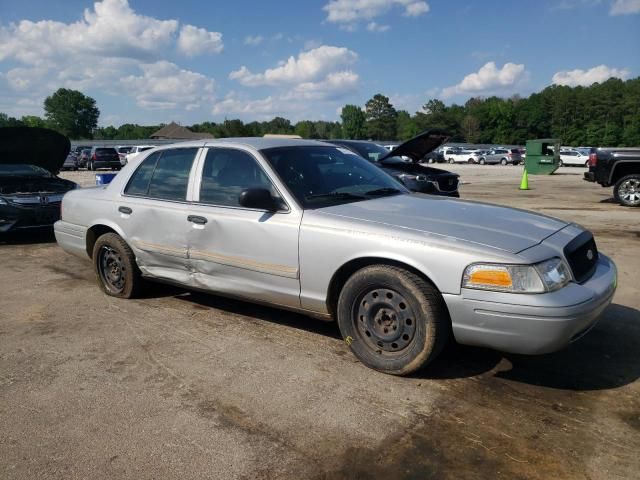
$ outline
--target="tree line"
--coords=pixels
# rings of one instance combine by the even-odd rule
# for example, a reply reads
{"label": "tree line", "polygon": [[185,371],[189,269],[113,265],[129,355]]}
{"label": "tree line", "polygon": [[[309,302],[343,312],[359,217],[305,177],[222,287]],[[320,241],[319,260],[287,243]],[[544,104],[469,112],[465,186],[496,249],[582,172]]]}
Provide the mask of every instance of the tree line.
{"label": "tree line", "polygon": [[[497,144],[524,144],[528,138],[560,138],[565,145],[606,146],[640,146],[640,77],[624,81],[614,78],[586,87],[550,86],[527,97],[472,97],[463,105],[456,104],[448,105],[437,99],[428,99],[420,111],[411,114],[405,110],[397,110],[386,96],[376,93],[364,106],[349,104],[342,108],[339,122],[305,120],[294,123],[284,117],[276,117],[268,121],[245,123],[238,119],[227,119],[221,122],[208,121],[188,126],[194,132],[209,132],[215,137],[261,136],[268,133],[298,135],[304,138],[319,139],[339,138],[383,140],[405,140],[429,128],[439,128],[448,132],[453,142]],[[0,127],[13,125],[46,126],[57,130],[74,139],[121,140],[128,139],[146,139],[163,125],[146,126],[134,124],[124,124],[120,126],[97,127],[99,112],[95,100],[74,90],[60,89],[44,101],[45,117],[25,116],[18,120],[0,112]]]}

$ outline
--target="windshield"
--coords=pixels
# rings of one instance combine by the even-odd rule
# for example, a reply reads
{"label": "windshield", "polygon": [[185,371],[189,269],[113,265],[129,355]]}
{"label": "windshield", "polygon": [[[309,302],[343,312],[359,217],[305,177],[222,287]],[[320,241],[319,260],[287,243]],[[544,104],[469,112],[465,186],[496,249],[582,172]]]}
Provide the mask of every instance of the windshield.
{"label": "windshield", "polygon": [[50,172],[43,168],[38,166],[27,164],[0,164],[0,176],[22,176],[45,177],[49,178],[53,176]]}
{"label": "windshield", "polygon": [[[383,146],[370,142],[350,142],[347,144],[342,144],[355,151],[361,156],[373,162],[377,162],[381,158],[389,154],[389,150]],[[392,158],[400,158],[398,157],[389,157]],[[339,145],[341,143],[335,142]]]}
{"label": "windshield", "polygon": [[304,208],[314,208],[356,201],[366,200],[384,195],[392,195],[409,192],[401,184],[384,172],[348,149],[329,146],[298,146],[264,149],[262,153],[290,191]]}

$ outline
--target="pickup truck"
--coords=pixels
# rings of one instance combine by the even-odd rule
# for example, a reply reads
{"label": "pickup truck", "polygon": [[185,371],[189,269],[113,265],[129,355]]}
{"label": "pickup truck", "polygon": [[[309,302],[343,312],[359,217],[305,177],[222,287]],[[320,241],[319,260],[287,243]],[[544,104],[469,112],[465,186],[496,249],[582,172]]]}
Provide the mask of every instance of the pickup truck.
{"label": "pickup truck", "polygon": [[597,183],[604,187],[613,186],[613,193],[616,201],[625,206],[640,207],[640,148],[634,148],[593,148],[589,156],[589,171],[584,173],[584,180]]}

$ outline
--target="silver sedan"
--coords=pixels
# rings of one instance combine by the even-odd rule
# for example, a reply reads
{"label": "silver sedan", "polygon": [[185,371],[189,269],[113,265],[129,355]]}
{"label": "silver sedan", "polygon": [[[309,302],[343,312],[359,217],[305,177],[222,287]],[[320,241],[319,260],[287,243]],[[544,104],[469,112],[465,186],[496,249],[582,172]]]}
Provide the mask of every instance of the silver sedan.
{"label": "silver sedan", "polygon": [[92,260],[100,287],[107,295],[126,298],[137,296],[150,280],[170,283],[290,309],[337,322],[346,343],[363,363],[379,371],[401,375],[415,371],[437,356],[450,334],[461,344],[485,346],[516,353],[537,354],[559,350],[588,331],[612,299],[616,286],[616,268],[610,259],[598,252],[592,234],[576,225],[545,216],[488,204],[412,193],[387,174],[346,149],[314,141],[273,138],[238,138],[169,145],[143,153],[124,168],[107,187],[69,191],[62,202],[62,219],[54,225],[57,242],[66,251]]}

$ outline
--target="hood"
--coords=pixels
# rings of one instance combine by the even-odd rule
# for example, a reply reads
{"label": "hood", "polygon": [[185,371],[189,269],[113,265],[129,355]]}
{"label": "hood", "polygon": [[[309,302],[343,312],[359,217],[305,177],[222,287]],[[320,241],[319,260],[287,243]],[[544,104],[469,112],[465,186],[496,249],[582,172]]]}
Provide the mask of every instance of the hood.
{"label": "hood", "polygon": [[64,162],[70,150],[70,142],[67,137],[50,129],[29,127],[7,127],[0,129],[0,164],[29,164],[39,166],[49,171],[54,175],[58,173]]}
{"label": "hood", "polygon": [[390,196],[367,201],[356,202],[319,209],[318,212],[364,221],[387,225],[393,227],[449,237],[513,253],[517,253],[539,243],[568,224],[560,220],[534,213],[490,204],[473,202],[442,197],[423,196],[419,194]]}
{"label": "hood", "polygon": [[386,158],[405,156],[410,158],[413,162],[417,162],[429,153],[437,148],[448,140],[449,135],[442,130],[434,129],[430,129],[403,143],[394,149],[385,156],[377,160],[380,161]]}
{"label": "hood", "polygon": [[413,162],[407,162],[402,160],[397,157],[389,157],[382,161],[377,162],[378,166],[387,170],[391,170],[400,172],[431,176],[440,175],[452,176],[459,177],[459,175],[445,170],[431,167],[427,167]]}

